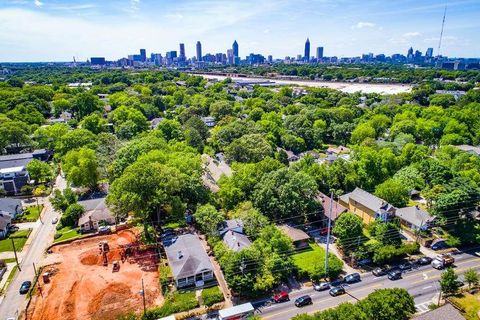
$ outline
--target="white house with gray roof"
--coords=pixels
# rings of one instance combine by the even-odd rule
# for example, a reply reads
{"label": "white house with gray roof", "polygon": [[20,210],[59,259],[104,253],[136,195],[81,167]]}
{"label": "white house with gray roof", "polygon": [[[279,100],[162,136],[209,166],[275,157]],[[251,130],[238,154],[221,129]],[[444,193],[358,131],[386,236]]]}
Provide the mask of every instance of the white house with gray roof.
{"label": "white house with gray roof", "polygon": [[417,206],[412,206],[408,207],[402,208],[397,209],[395,214],[400,220],[402,224],[412,229],[416,230],[420,229],[421,230],[425,230],[429,228],[434,220],[434,218],[426,211]]}
{"label": "white house with gray roof", "polygon": [[205,282],[214,280],[213,267],[209,258],[197,235],[191,234],[185,234],[166,239],[163,243],[165,250],[174,279],[178,288],[193,286],[203,286]]}

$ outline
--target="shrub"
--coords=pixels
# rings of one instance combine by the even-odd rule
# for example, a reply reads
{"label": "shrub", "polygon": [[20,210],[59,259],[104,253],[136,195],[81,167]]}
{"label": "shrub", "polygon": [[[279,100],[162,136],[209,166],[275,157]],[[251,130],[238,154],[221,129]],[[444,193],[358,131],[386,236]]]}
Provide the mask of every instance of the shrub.
{"label": "shrub", "polygon": [[164,303],[161,307],[148,310],[146,314],[145,319],[157,319],[163,317],[168,316],[172,314],[189,310],[193,309],[199,306],[197,299],[196,301],[195,291],[187,292],[179,292],[177,291],[167,296]]}
{"label": "shrub", "polygon": [[224,301],[224,297],[222,292],[221,291],[218,286],[213,286],[215,287],[207,288],[202,290],[202,296],[203,304],[207,306],[211,306],[216,303],[218,303]]}

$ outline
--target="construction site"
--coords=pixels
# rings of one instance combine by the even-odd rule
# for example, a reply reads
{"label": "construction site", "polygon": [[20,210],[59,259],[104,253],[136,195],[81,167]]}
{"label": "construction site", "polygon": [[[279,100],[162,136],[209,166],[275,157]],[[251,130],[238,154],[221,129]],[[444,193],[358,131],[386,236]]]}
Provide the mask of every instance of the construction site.
{"label": "construction site", "polygon": [[[140,312],[144,309],[143,293],[146,307],[163,304],[163,299],[159,285],[157,257],[155,250],[140,245],[134,232],[130,230],[124,230],[114,234],[94,237],[52,247],[51,256],[55,259],[54,263],[43,268],[38,284],[36,292],[28,311],[28,319],[115,319],[120,315],[131,311]],[[142,292],[142,281],[144,288]]]}

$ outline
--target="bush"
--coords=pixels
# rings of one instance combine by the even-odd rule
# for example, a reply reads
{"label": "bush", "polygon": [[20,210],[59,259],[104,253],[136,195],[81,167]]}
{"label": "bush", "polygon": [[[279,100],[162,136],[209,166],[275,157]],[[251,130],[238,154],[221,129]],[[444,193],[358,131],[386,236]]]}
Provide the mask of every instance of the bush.
{"label": "bush", "polygon": [[33,191],[33,187],[29,185],[23,185],[25,186],[21,187],[21,193],[25,195],[31,195]]}
{"label": "bush", "polygon": [[145,319],[156,319],[168,316],[172,314],[189,310],[193,309],[199,306],[197,299],[196,301],[195,290],[190,292],[175,292],[167,296],[164,303],[161,307],[153,309],[148,310],[146,314]]}
{"label": "bush", "polygon": [[222,292],[221,291],[218,286],[214,286],[216,287],[207,288],[202,290],[202,296],[203,304],[207,306],[211,306],[216,303],[218,303],[224,301],[224,297]]}
{"label": "bush", "polygon": [[61,218],[61,222],[62,226],[68,226],[72,227],[76,226],[78,220],[84,212],[84,208],[79,204],[77,203],[73,203],[75,204],[70,204]]}

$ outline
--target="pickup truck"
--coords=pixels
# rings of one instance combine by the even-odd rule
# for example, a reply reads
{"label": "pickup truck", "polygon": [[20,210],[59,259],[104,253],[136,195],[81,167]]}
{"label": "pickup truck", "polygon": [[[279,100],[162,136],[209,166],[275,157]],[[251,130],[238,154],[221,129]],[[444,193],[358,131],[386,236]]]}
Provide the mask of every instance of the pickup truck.
{"label": "pickup truck", "polygon": [[455,261],[455,260],[451,255],[445,254],[444,255],[440,255],[435,258],[432,262],[432,264],[431,264],[433,268],[440,270],[452,265]]}

